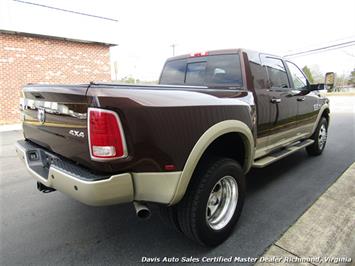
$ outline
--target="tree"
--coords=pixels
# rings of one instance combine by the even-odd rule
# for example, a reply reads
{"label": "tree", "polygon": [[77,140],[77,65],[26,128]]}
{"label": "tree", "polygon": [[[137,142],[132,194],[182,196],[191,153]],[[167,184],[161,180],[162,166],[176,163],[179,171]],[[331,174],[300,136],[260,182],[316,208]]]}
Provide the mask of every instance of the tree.
{"label": "tree", "polygon": [[318,65],[311,65],[310,68],[312,74],[313,80],[313,81],[315,84],[320,83],[324,83],[325,74],[324,76],[324,74],[320,69]]}
{"label": "tree", "polygon": [[344,86],[347,82],[347,78],[345,74],[343,73],[341,74],[335,73],[334,87],[333,91],[337,92],[341,91]]}
{"label": "tree", "polygon": [[352,86],[355,86],[355,67],[352,72],[350,74],[349,81],[348,79],[348,84]]}
{"label": "tree", "polygon": [[305,74],[310,82],[311,83],[315,84],[320,83],[324,83],[324,75],[320,69],[318,65],[313,65],[309,66],[304,66],[302,69]]}
{"label": "tree", "polygon": [[120,82],[134,84],[139,83],[139,79],[135,79],[135,78],[131,76],[127,76],[118,81]]}
{"label": "tree", "polygon": [[310,69],[307,65],[302,68],[302,69],[304,73],[307,77],[310,82],[310,83],[314,83],[314,80]]}

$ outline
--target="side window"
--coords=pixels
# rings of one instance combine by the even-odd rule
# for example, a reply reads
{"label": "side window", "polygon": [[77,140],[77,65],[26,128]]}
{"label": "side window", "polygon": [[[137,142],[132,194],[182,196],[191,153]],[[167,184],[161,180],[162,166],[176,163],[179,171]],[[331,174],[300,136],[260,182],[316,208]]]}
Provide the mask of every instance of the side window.
{"label": "side window", "polygon": [[307,80],[303,74],[299,69],[297,66],[290,62],[286,62],[287,65],[291,74],[292,80],[293,80],[294,88],[300,90],[305,89],[307,86]]}
{"label": "side window", "polygon": [[276,58],[265,56],[263,56],[262,59],[263,64],[266,68],[268,74],[268,78],[270,83],[270,86],[275,88],[290,88],[286,70],[282,60]]}
{"label": "side window", "polygon": [[265,69],[262,65],[260,60],[259,53],[251,51],[249,51],[248,54],[250,69],[252,76],[254,87],[256,89],[264,89],[268,86],[266,84],[267,78],[267,74]]}
{"label": "side window", "polygon": [[172,85],[180,85],[184,84],[186,67],[186,63],[185,60],[177,60],[175,61],[171,61],[166,63],[164,67],[164,71],[162,75],[161,76],[160,82],[161,84]]}

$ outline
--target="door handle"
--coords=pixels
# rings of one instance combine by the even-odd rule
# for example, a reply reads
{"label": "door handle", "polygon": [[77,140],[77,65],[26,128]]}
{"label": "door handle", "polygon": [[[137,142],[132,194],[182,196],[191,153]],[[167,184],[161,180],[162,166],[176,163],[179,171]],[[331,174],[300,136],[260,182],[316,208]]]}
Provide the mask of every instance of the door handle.
{"label": "door handle", "polygon": [[297,98],[297,101],[301,102],[306,100],[305,99],[304,97],[300,97],[302,98]]}
{"label": "door handle", "polygon": [[281,98],[272,98],[271,101],[271,103],[280,103],[281,102]]}

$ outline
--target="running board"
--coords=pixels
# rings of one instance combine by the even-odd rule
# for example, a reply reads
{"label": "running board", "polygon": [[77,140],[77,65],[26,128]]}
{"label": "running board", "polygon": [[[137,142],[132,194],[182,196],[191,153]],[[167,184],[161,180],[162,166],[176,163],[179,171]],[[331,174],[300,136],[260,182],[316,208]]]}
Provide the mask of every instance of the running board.
{"label": "running board", "polygon": [[259,159],[255,160],[252,166],[253,167],[258,168],[262,168],[283,158],[293,153],[310,145],[314,143],[314,140],[309,139],[299,142],[297,142],[288,146],[281,150],[279,150],[266,156]]}

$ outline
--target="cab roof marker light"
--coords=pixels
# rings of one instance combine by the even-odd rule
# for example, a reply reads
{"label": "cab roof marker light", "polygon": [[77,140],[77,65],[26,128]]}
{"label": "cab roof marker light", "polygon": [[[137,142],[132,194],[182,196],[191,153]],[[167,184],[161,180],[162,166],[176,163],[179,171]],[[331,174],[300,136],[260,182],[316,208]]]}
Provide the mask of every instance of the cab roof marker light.
{"label": "cab roof marker light", "polygon": [[207,56],[208,54],[209,53],[205,51],[205,52],[192,53],[191,52],[190,57],[194,57]]}

